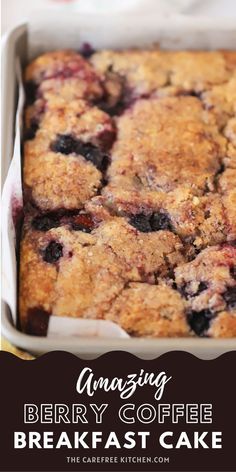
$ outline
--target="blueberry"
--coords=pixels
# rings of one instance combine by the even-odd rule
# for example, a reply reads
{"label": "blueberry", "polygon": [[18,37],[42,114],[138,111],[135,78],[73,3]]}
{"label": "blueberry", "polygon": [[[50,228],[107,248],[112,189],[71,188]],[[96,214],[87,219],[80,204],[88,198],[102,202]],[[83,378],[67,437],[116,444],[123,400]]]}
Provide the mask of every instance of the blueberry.
{"label": "blueberry", "polygon": [[78,141],[78,144],[76,152],[81,155],[87,160],[93,163],[93,165],[102,171],[105,171],[108,165],[109,161],[109,159],[107,155],[102,152],[95,146],[90,143],[83,143],[82,141]]}
{"label": "blueberry", "polygon": [[137,229],[142,232],[152,232],[162,230],[171,230],[172,228],[169,217],[164,213],[159,212],[161,213],[154,213],[150,216],[151,215],[146,215],[142,213],[133,216],[129,218],[129,223]]}
{"label": "blueberry", "polygon": [[169,217],[166,213],[162,212],[156,212],[151,216],[150,223],[153,231],[164,230],[173,230],[172,225]]}
{"label": "blueberry", "polygon": [[89,58],[97,51],[90,45],[91,44],[86,42],[84,43],[83,43],[81,48],[80,51],[79,51],[82,56],[87,59],[88,58]]}
{"label": "blueberry", "polygon": [[38,121],[34,120],[31,120],[30,127],[27,129],[26,129],[24,137],[25,140],[30,140],[34,139],[35,136],[37,131],[38,131],[39,126]]}
{"label": "blueberry", "polygon": [[31,226],[32,224],[33,229],[40,231],[45,231],[43,232],[50,230],[51,228],[55,228],[59,226],[60,226],[60,220],[58,219],[54,216],[48,216],[44,215],[44,216],[41,215],[36,217],[32,220]]}
{"label": "blueberry", "polygon": [[63,255],[63,245],[55,241],[51,241],[45,249],[44,248],[43,255],[43,259],[45,262],[52,263],[57,262]]}
{"label": "blueberry", "polygon": [[33,104],[37,97],[37,91],[38,87],[36,83],[33,81],[29,81],[25,83],[26,101],[28,105],[29,105]]}
{"label": "blueberry", "polygon": [[40,307],[33,307],[35,308],[30,308],[27,313],[27,322],[25,330],[28,334],[32,335],[41,336],[46,336],[47,334],[48,325],[49,321],[50,313]]}
{"label": "blueberry", "polygon": [[108,165],[109,161],[108,156],[104,153],[97,147],[90,143],[85,143],[72,137],[71,135],[58,135],[56,140],[51,146],[51,150],[55,152],[59,152],[66,155],[73,153],[83,156],[87,160],[93,163],[93,165],[103,172],[105,171]]}
{"label": "blueberry", "polygon": [[236,286],[232,287],[228,287],[226,291],[223,295],[223,297],[226,303],[228,308],[231,309],[232,309],[236,308]]}
{"label": "blueberry", "polygon": [[77,140],[75,139],[70,135],[58,135],[56,140],[52,143],[51,148],[52,151],[61,153],[67,155],[76,152],[77,144]]}
{"label": "blueberry", "polygon": [[140,214],[134,215],[129,219],[129,223],[139,231],[144,233],[151,232],[152,230],[149,219],[149,216],[141,213]]}
{"label": "blueberry", "polygon": [[192,330],[199,336],[203,336],[208,329],[210,324],[210,321],[214,315],[213,314],[209,309],[205,309],[198,312],[196,311],[191,311],[188,315],[188,322]]}

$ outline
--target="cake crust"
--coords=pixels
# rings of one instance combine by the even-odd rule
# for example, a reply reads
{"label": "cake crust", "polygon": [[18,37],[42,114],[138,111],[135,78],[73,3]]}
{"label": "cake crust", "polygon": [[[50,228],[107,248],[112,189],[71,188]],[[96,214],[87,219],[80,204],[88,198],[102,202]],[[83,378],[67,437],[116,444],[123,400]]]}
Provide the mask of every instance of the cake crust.
{"label": "cake crust", "polygon": [[88,57],[71,50],[49,52],[37,58],[25,70],[26,95],[23,176],[25,213],[20,252],[19,314],[22,331],[45,337],[50,315],[94,319],[104,319],[117,323],[133,337],[202,337],[223,338],[236,337],[236,51],[168,51],[135,49],[122,51],[95,51]]}

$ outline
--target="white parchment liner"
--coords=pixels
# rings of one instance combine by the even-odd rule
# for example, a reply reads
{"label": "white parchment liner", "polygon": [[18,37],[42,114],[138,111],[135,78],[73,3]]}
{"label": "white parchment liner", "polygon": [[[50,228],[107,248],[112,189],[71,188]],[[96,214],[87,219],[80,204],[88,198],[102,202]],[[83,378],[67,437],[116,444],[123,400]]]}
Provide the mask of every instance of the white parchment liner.
{"label": "white parchment liner", "polygon": [[2,268],[2,296],[4,301],[9,305],[14,322],[16,323],[17,297],[17,272],[16,249],[16,234],[15,230],[14,219],[21,210],[23,205],[21,174],[21,142],[22,118],[24,103],[24,92],[22,84],[21,76],[20,61],[18,60],[16,64],[16,74],[19,85],[19,97],[16,115],[14,148],[13,155],[3,190],[2,197]]}

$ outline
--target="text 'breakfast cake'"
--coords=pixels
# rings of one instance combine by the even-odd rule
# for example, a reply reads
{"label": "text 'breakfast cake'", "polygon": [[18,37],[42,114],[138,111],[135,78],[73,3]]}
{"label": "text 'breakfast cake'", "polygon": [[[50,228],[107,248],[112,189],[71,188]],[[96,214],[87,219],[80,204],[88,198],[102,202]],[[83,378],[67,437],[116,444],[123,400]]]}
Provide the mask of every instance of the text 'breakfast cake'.
{"label": "text 'breakfast cake'", "polygon": [[236,337],[236,51],[184,51],[136,50],[92,52],[87,47],[84,54],[73,51],[56,51],[39,56],[25,70],[26,95],[24,155],[23,159],[24,215],[20,255],[19,312],[21,329],[29,334],[46,335],[50,315],[109,320],[117,323],[132,336],[159,337]]}

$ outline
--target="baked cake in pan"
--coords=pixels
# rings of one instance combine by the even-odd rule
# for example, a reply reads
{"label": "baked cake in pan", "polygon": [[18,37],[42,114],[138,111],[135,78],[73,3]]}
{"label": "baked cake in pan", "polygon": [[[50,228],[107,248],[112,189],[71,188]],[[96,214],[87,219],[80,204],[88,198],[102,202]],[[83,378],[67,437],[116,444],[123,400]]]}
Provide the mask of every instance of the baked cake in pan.
{"label": "baked cake in pan", "polygon": [[50,315],[112,320],[133,336],[158,337],[236,337],[236,51],[191,51],[128,50],[92,52],[84,55],[73,51],[58,51],[45,54],[34,60],[25,70],[26,103],[23,172],[25,217],[22,231],[20,263],[19,312],[22,330],[29,334],[46,335]]}

